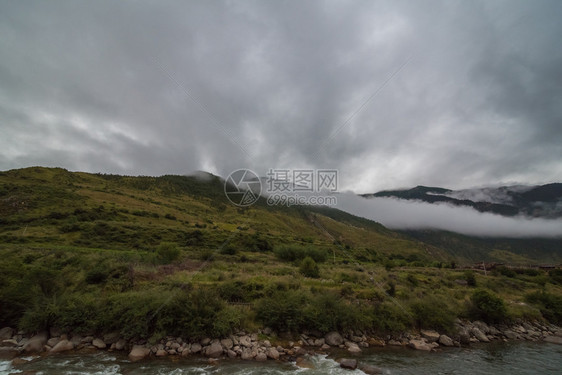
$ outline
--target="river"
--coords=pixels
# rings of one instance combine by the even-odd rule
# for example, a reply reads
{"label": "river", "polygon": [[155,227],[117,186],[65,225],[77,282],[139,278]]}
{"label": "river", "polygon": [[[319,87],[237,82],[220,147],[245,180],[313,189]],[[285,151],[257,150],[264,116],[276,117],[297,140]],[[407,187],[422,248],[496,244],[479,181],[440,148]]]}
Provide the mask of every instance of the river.
{"label": "river", "polygon": [[[399,348],[383,348],[367,350],[359,358],[360,362],[367,363],[382,368],[384,374],[507,374],[511,375],[528,374],[562,374],[562,346],[546,343],[515,342],[517,343],[506,343],[478,344],[468,348],[455,348],[430,353]],[[255,375],[261,374],[280,375],[294,373],[300,373],[309,375],[342,374],[363,374],[360,370],[350,371],[342,369],[331,357],[317,356],[309,358],[315,369],[301,369],[290,363],[268,361],[263,363],[234,360],[221,360],[218,365],[210,365],[204,358],[184,359],[173,357],[130,363],[125,355],[105,352],[99,352],[90,354],[73,354],[36,357],[30,362],[13,368],[9,361],[0,361],[0,375],[5,375],[27,371],[35,371],[37,375],[165,375],[192,375],[222,374]],[[23,357],[29,359],[34,357]]]}

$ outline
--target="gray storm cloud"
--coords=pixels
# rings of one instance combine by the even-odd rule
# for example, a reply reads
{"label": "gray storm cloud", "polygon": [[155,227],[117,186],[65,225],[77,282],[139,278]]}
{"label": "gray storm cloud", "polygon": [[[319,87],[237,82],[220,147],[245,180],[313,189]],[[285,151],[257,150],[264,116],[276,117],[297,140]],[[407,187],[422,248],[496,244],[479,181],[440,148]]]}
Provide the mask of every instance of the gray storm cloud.
{"label": "gray storm cloud", "polygon": [[433,204],[387,198],[372,198],[368,199],[359,197],[352,193],[338,194],[338,208],[347,212],[379,222],[392,229],[434,229],[452,231],[468,235],[499,237],[514,237],[518,238],[531,237],[553,237],[562,238],[562,219],[552,220],[536,218],[508,217],[486,213],[481,213],[469,207],[462,207],[445,204]]}
{"label": "gray storm cloud", "polygon": [[428,185],[458,187],[521,183],[533,184],[557,181],[562,173],[562,51],[558,44],[562,30],[562,1],[290,1],[163,1],[54,1],[0,1],[0,170],[38,165],[97,172],[155,175],[203,170],[224,176],[239,168],[252,168],[262,174],[269,168],[327,168],[340,170],[342,188],[364,193],[403,186]]}

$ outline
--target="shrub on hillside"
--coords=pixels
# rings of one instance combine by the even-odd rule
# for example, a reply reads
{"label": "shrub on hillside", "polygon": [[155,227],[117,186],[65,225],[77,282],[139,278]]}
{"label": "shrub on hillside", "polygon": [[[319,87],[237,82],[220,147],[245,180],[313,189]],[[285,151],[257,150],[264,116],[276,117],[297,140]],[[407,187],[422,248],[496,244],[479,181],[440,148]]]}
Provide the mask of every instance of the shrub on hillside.
{"label": "shrub on hillside", "polygon": [[503,300],[499,297],[486,290],[481,289],[474,292],[471,297],[471,305],[469,309],[469,314],[473,319],[482,320],[488,323],[498,323],[504,321],[508,318],[506,308]]}
{"label": "shrub on hillside", "polygon": [[284,246],[280,246],[275,248],[274,253],[280,260],[293,262],[295,261],[299,261],[307,257],[311,257],[315,262],[323,262],[327,260],[327,256],[325,251],[312,246],[308,246],[304,247],[302,246],[286,245]]}
{"label": "shrub on hillside", "polygon": [[551,322],[555,324],[562,324],[562,296],[551,294],[543,291],[529,294],[526,297],[527,302],[537,306],[544,318]]}
{"label": "shrub on hillside", "polygon": [[385,333],[404,332],[411,324],[411,317],[405,308],[397,303],[393,302],[383,302],[375,305],[374,307],[370,312],[371,328],[378,333]]}
{"label": "shrub on hillside", "polygon": [[442,332],[450,332],[453,327],[453,323],[456,316],[442,299],[431,296],[417,301],[411,304],[411,310],[416,324],[419,328],[432,329]]}
{"label": "shrub on hillside", "polygon": [[298,291],[286,291],[273,294],[271,297],[264,298],[258,301],[256,305],[256,316],[264,325],[280,332],[299,332],[305,325],[303,310],[307,298],[304,294]]}
{"label": "shrub on hillside", "polygon": [[174,243],[163,242],[159,246],[157,250],[157,257],[160,263],[167,264],[171,263],[176,260],[177,260],[180,254],[180,250],[176,246]]}
{"label": "shrub on hillside", "polygon": [[468,286],[475,287],[476,285],[476,280],[474,271],[470,270],[468,270],[464,272],[464,277],[466,281]]}
{"label": "shrub on hillside", "polygon": [[310,257],[305,257],[302,262],[299,269],[301,274],[302,274],[306,277],[317,278],[319,277],[319,268],[315,261]]}

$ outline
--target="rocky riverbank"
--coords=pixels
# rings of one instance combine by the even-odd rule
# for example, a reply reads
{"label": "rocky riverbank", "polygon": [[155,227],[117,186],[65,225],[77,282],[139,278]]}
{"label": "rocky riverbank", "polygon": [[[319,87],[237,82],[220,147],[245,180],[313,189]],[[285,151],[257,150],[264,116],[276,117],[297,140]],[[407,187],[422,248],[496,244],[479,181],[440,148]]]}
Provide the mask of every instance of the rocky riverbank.
{"label": "rocky riverbank", "polygon": [[[256,333],[239,332],[226,338],[218,339],[187,340],[179,337],[168,337],[154,344],[150,344],[143,340],[125,340],[117,333],[110,333],[100,336],[90,335],[86,336],[64,333],[55,329],[31,335],[7,327],[0,329],[0,359],[13,359],[15,365],[23,359],[18,358],[32,354],[48,355],[75,350],[94,350],[127,351],[131,361],[136,361],[151,357],[182,356],[206,356],[211,363],[223,358],[239,358],[245,360],[265,361],[270,360],[295,361],[298,366],[304,367],[311,366],[305,356],[322,353],[329,353],[334,350],[347,351],[351,356],[359,354],[365,349],[370,347],[397,346],[427,351],[434,351],[444,347],[464,346],[479,342],[506,341],[513,340],[546,341],[562,345],[562,331],[559,327],[543,322],[520,322],[513,324],[490,325],[479,321],[472,322],[457,320],[453,334],[440,333],[433,330],[424,330],[380,337],[373,336],[361,331],[341,333],[333,332],[323,335],[318,332],[306,332],[295,337],[283,334],[279,335],[267,328]],[[360,364],[355,358],[344,358],[339,361],[342,367],[352,369],[359,367],[366,373],[378,373],[380,369]]]}

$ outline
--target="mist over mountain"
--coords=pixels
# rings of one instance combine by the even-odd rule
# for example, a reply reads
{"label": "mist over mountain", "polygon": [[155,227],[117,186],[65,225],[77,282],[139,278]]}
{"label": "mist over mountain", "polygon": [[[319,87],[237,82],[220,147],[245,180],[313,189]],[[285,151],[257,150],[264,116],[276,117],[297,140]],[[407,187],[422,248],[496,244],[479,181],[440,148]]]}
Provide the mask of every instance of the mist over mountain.
{"label": "mist over mountain", "polygon": [[520,185],[454,190],[436,187],[417,186],[413,188],[404,190],[386,190],[371,194],[362,194],[366,198],[380,197],[437,204],[446,204],[470,207],[480,212],[496,214],[509,217],[522,216],[529,218],[539,218],[554,219],[562,217],[562,183],[551,183],[551,184],[532,186]]}

